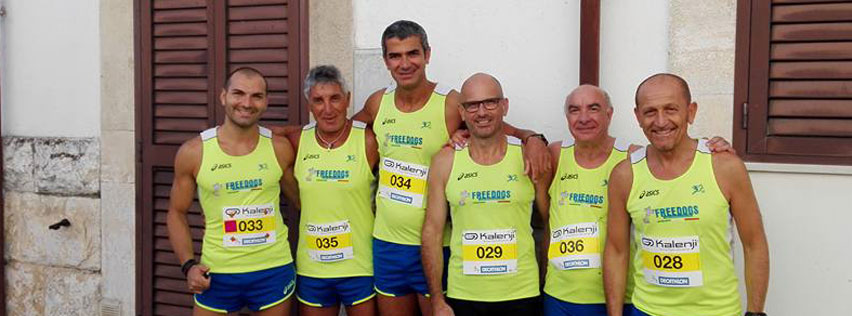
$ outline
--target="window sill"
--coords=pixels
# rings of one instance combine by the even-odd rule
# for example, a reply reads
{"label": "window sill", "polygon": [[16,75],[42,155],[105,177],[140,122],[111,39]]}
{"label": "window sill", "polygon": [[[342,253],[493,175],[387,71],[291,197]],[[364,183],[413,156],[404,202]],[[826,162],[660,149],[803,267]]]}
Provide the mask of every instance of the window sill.
{"label": "window sill", "polygon": [[787,173],[802,174],[815,174],[838,175],[852,175],[852,166],[822,165],[798,164],[767,163],[755,162],[746,162],[745,164],[748,171],[753,172]]}

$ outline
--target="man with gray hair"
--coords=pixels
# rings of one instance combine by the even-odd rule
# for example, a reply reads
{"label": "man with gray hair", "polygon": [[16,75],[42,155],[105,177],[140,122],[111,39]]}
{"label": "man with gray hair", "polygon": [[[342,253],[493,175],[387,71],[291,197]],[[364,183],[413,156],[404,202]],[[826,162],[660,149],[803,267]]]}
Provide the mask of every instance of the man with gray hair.
{"label": "man with gray hair", "polygon": [[293,176],[285,180],[285,191],[298,193],[300,207],[299,238],[296,256],[298,281],[296,292],[300,305],[300,314],[309,316],[338,315],[340,303],[345,304],[347,314],[355,316],[375,315],[372,248],[373,214],[373,187],[375,178],[372,172],[378,160],[376,137],[365,123],[346,118],[350,97],[340,72],[336,67],[324,65],[312,68],[305,80],[305,95],[308,109],[316,121],[287,136],[296,153]]}

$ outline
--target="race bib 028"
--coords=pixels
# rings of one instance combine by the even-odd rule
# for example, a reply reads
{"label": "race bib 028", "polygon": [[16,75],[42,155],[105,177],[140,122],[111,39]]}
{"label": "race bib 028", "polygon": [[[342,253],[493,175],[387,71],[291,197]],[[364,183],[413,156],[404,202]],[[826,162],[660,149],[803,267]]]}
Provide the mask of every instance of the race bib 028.
{"label": "race bib 028", "polygon": [[512,273],[517,272],[517,238],[515,229],[505,229],[501,230],[488,230],[466,231],[462,232],[462,247],[463,273],[470,275],[490,275]]}
{"label": "race bib 028", "polygon": [[428,173],[428,167],[420,165],[392,159],[388,158],[383,158],[380,165],[379,180],[379,197],[399,203],[419,208],[423,206],[423,198],[426,191],[426,181]]}
{"label": "race bib 028", "polygon": [[264,205],[256,205],[234,206],[224,207],[222,216],[223,220],[223,245],[227,247],[250,246],[274,243],[276,239],[275,228],[275,214],[276,210],[272,204],[266,204]]}
{"label": "race bib 028", "polygon": [[306,229],[308,252],[309,257],[313,260],[319,262],[335,262],[354,258],[354,252],[351,239],[351,228],[349,220],[322,224],[307,224]]}
{"label": "race bib 028", "polygon": [[589,222],[566,225],[552,231],[550,244],[548,252],[548,257],[551,264],[558,269],[563,270],[597,268],[601,268],[601,262],[599,234],[599,225],[595,222]]}
{"label": "race bib 028", "polygon": [[697,287],[703,285],[703,276],[700,264],[700,245],[698,236],[657,238],[644,235],[641,240],[643,271],[647,282],[655,285],[669,287]]}

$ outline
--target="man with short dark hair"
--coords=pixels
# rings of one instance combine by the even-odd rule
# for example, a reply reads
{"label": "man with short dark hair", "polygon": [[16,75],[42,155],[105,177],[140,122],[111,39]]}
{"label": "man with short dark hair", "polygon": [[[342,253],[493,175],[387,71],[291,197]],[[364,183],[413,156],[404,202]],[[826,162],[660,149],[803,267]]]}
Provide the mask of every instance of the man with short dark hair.
{"label": "man with short dark hair", "polygon": [[[740,294],[732,257],[733,219],[744,249],[748,315],[762,315],[768,282],[769,259],[767,242],[757,202],[744,163],[735,155],[728,153],[710,154],[706,141],[693,139],[688,134],[688,127],[695,119],[698,104],[691,100],[688,84],[680,77],[670,74],[656,74],[643,81],[637,89],[635,115],[650,145],[631,154],[630,160],[619,163],[613,171],[609,183],[608,235],[604,256],[604,277],[609,315],[621,316],[628,262],[632,258],[635,267],[632,315],[672,316],[676,315],[741,316]],[[632,224],[637,254],[628,254]]]}
{"label": "man with short dark hair", "polygon": [[[424,220],[428,187],[426,179],[432,157],[448,142],[449,137],[463,124],[458,109],[458,91],[428,80],[426,76],[426,68],[432,53],[425,30],[416,22],[401,20],[389,25],[382,34],[383,59],[396,85],[375,92],[368,98],[363,109],[352,118],[372,125],[379,144],[380,163],[379,180],[376,198],[376,221],[374,227],[374,252],[375,286],[378,293],[379,312],[384,315],[410,315],[416,313],[418,303],[422,314],[429,315],[428,290],[420,259],[421,228]],[[545,141],[541,135],[504,124],[507,133],[524,140],[524,156],[534,178],[549,172],[550,164]],[[445,246],[449,241],[448,230],[444,235]]]}
{"label": "man with short dark hair", "polygon": [[[170,198],[167,221],[171,244],[187,278],[188,288],[195,296],[194,315],[224,315],[247,307],[261,316],[274,316],[289,315],[291,302],[290,297],[295,289],[295,275],[288,240],[288,230],[284,223],[279,207],[280,183],[286,173],[292,173],[293,151],[287,139],[275,136],[257,123],[268,106],[267,86],[263,76],[256,69],[240,68],[230,74],[219,99],[225,111],[225,119],[222,125],[207,130],[182,144],[175,158],[175,173]],[[196,261],[187,217],[196,189],[204,216],[205,226],[200,262]]]}

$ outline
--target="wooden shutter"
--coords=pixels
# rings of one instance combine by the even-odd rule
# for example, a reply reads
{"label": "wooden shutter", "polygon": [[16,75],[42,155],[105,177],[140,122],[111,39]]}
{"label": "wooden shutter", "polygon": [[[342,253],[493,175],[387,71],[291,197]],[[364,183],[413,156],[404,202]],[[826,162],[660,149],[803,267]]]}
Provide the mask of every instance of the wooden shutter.
{"label": "wooden shutter", "polygon": [[[239,66],[251,66],[261,71],[269,81],[270,105],[260,124],[301,124],[307,117],[300,105],[300,80],[304,72],[306,53],[303,44],[302,7],[298,1],[272,0],[136,0],[137,16],[137,137],[140,160],[138,164],[138,261],[137,312],[142,315],[191,315],[193,300],[186,288],[185,279],[170,246],[166,225],[166,216],[173,173],[172,165],[178,146],[205,129],[222,123],[224,116],[218,97],[228,73]],[[200,206],[195,200],[190,210],[189,219],[196,255],[200,255],[204,224]],[[282,198],[282,210],[289,209]]]}
{"label": "wooden shutter", "polygon": [[774,162],[835,164],[852,164],[852,1],[808,0],[740,0],[738,6],[737,59],[735,91],[735,144],[748,160]]}

